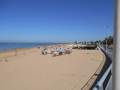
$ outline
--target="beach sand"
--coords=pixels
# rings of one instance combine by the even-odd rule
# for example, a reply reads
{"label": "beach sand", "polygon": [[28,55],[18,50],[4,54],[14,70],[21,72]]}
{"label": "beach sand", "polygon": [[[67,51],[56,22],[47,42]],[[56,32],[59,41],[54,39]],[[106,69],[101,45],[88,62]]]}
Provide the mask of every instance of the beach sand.
{"label": "beach sand", "polygon": [[[17,54],[17,55],[10,57],[3,58],[4,55],[0,57],[2,57],[1,61],[0,62],[0,90],[80,90],[91,78],[98,69],[100,67],[101,63],[105,62],[105,58],[103,54],[100,50],[73,50],[73,52],[69,55],[64,55],[60,56],[52,57],[52,55],[40,55],[40,50],[37,48],[33,48],[35,49],[30,49],[23,52]],[[5,58],[8,61],[4,61]],[[98,70],[101,70],[102,66],[101,68]],[[94,77],[94,79],[93,82],[95,79]]]}

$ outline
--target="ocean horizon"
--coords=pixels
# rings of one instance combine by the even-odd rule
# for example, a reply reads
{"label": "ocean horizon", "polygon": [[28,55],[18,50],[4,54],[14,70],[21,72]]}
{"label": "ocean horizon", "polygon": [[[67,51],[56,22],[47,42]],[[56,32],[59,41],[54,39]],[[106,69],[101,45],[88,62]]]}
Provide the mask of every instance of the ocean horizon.
{"label": "ocean horizon", "polygon": [[31,43],[27,42],[26,43],[24,42],[0,42],[0,51],[5,51],[19,48],[30,48],[42,46],[53,45],[57,44],[61,44],[62,43],[49,42],[44,43],[46,42],[43,43],[33,43],[29,42]]}

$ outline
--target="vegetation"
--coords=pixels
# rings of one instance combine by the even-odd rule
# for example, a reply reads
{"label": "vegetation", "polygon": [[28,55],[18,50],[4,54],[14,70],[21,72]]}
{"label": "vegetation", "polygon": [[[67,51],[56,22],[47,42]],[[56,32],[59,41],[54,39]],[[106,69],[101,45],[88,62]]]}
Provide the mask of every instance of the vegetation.
{"label": "vegetation", "polygon": [[109,36],[107,37],[103,40],[99,40],[86,42],[86,41],[79,42],[75,41],[74,44],[80,44],[93,45],[99,45],[97,44],[101,45],[100,44],[104,45],[108,44],[106,45],[113,45],[113,36]]}
{"label": "vegetation", "polygon": [[103,44],[112,45],[113,43],[113,37],[112,36],[108,36],[110,37],[106,37],[103,41]]}

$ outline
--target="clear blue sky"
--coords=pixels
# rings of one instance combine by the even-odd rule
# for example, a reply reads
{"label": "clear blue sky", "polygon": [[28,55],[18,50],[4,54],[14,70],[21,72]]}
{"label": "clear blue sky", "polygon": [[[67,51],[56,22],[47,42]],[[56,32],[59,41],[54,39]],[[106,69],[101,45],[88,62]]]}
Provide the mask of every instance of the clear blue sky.
{"label": "clear blue sky", "polygon": [[114,0],[0,0],[0,41],[3,42],[31,42],[45,42],[62,41],[66,41],[83,40],[81,41],[88,40],[93,40],[102,39],[107,36],[113,34],[114,14]]}

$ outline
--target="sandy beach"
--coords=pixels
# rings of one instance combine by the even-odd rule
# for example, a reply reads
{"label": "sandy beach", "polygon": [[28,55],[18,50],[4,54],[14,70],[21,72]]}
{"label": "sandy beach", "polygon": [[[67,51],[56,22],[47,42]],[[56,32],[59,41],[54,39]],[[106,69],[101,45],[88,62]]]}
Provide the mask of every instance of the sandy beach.
{"label": "sandy beach", "polygon": [[[7,52],[3,54],[4,53],[0,53],[0,90],[79,90],[89,81],[93,81],[89,83],[89,84],[93,82],[96,78],[96,77],[91,80],[90,80],[94,75],[96,72],[99,73],[105,61],[105,57],[101,51],[99,50],[73,50],[72,54],[53,57],[49,54],[50,55],[41,55],[40,53],[40,49],[36,48],[31,48],[33,49],[25,50],[19,50],[16,55],[15,50],[13,53],[12,51],[12,56]],[[7,57],[4,56],[8,55],[7,56]]]}

